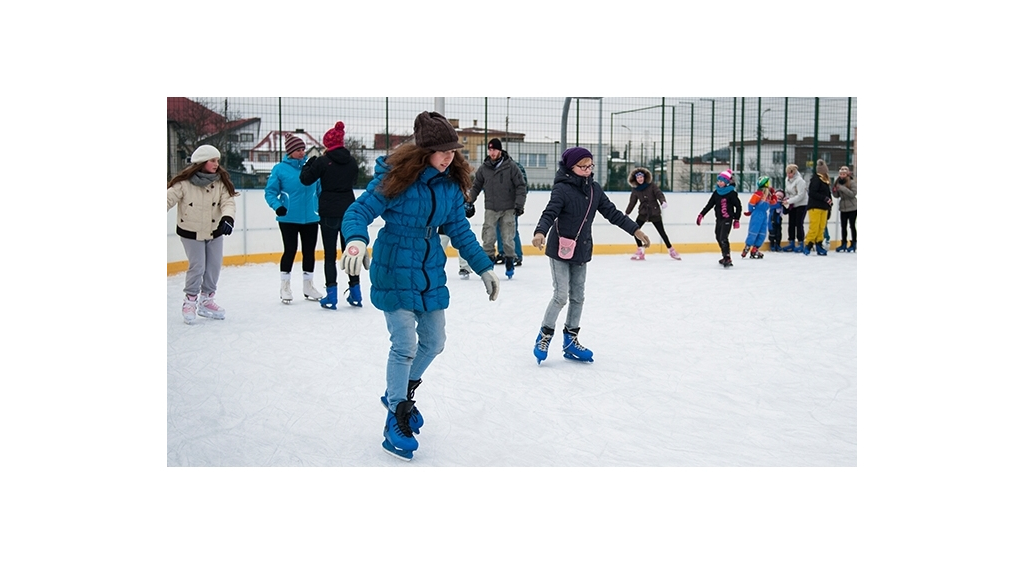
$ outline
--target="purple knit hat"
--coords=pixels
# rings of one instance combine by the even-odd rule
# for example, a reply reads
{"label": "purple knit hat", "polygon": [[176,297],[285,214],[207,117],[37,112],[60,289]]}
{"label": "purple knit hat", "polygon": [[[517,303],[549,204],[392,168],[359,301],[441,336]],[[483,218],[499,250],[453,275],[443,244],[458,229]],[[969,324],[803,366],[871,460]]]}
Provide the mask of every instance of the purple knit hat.
{"label": "purple knit hat", "polygon": [[572,147],[565,150],[562,154],[562,163],[568,168],[570,168],[586,158],[593,158],[593,157],[590,151],[581,147]]}

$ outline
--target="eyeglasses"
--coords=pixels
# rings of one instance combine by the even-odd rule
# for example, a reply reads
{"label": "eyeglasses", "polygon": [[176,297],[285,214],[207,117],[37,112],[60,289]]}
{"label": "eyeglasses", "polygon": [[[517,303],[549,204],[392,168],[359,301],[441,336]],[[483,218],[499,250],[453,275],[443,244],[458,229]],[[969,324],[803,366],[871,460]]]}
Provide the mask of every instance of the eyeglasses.
{"label": "eyeglasses", "polygon": [[576,165],[573,166],[582,170],[592,170],[595,166],[592,164],[584,166]]}

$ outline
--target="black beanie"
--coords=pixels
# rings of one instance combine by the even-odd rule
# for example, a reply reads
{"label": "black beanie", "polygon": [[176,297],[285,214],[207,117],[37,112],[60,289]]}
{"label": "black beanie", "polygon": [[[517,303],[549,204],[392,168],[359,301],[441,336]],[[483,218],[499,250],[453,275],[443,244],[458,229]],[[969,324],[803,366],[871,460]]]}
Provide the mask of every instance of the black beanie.
{"label": "black beanie", "polygon": [[495,149],[501,151],[502,149],[502,144],[499,138],[492,138],[488,143],[488,149]]}

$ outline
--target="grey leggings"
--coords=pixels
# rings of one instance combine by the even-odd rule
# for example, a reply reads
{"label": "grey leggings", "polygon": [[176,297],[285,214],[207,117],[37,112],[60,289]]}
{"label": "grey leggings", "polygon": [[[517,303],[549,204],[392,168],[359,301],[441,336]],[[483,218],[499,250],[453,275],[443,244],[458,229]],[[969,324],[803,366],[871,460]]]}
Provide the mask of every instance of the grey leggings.
{"label": "grey leggings", "polygon": [[184,291],[186,295],[211,294],[216,291],[223,258],[223,236],[219,236],[211,240],[201,241],[180,237],[189,264],[186,276]]}

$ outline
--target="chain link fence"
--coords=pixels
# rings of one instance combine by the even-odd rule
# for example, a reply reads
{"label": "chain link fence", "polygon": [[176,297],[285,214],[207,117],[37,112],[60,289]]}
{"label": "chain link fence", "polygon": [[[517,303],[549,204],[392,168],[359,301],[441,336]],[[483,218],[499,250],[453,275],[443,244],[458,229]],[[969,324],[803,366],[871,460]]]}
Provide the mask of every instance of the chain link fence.
{"label": "chain link fence", "polygon": [[608,190],[630,190],[625,178],[633,167],[647,167],[664,191],[686,192],[711,190],[715,172],[729,167],[737,172],[739,191],[750,191],[761,174],[770,175],[775,186],[782,186],[786,164],[795,163],[808,177],[817,158],[825,159],[834,175],[841,165],[856,167],[857,98],[720,97],[612,98],[580,97],[521,98],[501,97],[465,98],[240,98],[168,98],[167,179],[188,164],[188,157],[199,144],[213,144],[223,153],[222,161],[240,189],[262,189],[272,167],[283,158],[284,134],[299,135],[306,143],[308,154],[323,154],[322,135],[340,121],[345,123],[345,145],[362,165],[356,188],[364,188],[372,177],[373,161],[411,138],[415,115],[423,111],[438,111],[452,121],[464,146],[463,155],[475,167],[486,157],[486,141],[497,137],[511,156],[524,166],[530,190],[549,190],[563,149],[572,146],[585,146],[595,155],[595,179]]}

